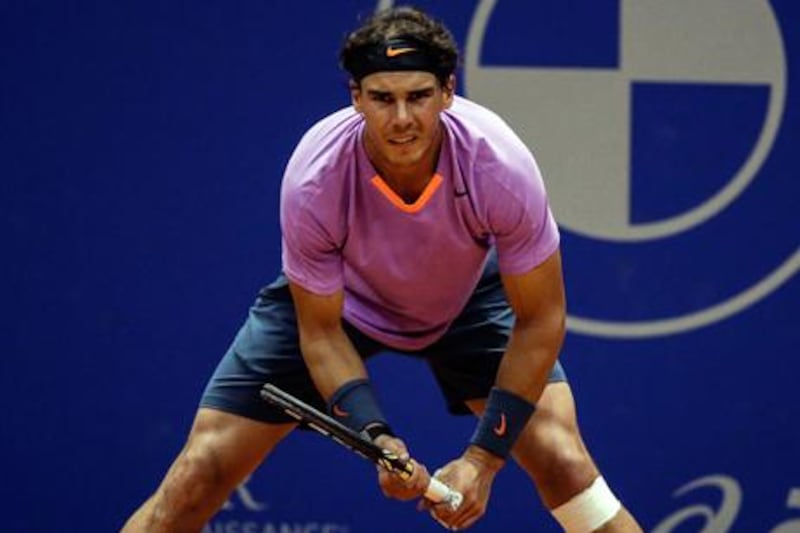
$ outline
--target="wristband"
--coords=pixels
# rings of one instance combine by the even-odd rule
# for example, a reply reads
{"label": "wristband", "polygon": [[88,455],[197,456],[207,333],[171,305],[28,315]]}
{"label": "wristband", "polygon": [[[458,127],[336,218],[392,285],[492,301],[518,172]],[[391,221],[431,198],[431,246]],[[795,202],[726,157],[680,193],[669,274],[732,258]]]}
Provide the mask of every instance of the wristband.
{"label": "wristband", "polygon": [[328,411],[335,419],[356,432],[366,432],[369,437],[373,439],[382,434],[392,434],[387,422],[379,407],[368,380],[364,379],[356,379],[347,382],[336,390],[328,401]]}
{"label": "wristband", "polygon": [[493,386],[487,400],[484,413],[470,441],[471,444],[478,446],[503,459],[507,458],[519,435],[535,410],[535,405],[512,393]]}

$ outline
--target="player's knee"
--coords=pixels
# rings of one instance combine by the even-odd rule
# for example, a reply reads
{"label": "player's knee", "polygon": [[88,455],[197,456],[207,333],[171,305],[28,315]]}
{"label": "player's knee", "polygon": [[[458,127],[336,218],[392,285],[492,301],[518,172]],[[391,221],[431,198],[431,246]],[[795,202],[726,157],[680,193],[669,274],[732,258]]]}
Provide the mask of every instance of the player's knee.
{"label": "player's knee", "polygon": [[159,491],[167,513],[179,515],[205,511],[209,508],[220,505],[234,487],[237,481],[231,472],[227,472],[220,457],[218,441],[213,431],[200,431],[193,434],[171,468]]}
{"label": "player's knee", "polygon": [[563,423],[556,419],[541,419],[527,426],[514,450],[514,456],[523,468],[529,473],[536,483],[542,496],[547,504],[552,507],[564,502],[585,488],[599,474],[583,443],[577,428],[572,425]]}

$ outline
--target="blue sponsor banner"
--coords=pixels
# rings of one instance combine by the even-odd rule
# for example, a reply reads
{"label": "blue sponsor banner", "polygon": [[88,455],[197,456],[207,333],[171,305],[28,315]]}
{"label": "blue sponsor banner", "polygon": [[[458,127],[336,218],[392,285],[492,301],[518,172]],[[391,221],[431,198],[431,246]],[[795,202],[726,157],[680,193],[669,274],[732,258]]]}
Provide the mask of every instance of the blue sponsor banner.
{"label": "blue sponsor banner", "polygon": [[[359,15],[393,2],[144,2],[5,3],[0,9],[0,225],[3,241],[0,382],[4,408],[0,451],[0,529],[7,531],[114,531],[154,488],[182,445],[205,381],[243,319],[257,290],[279,270],[278,194],[281,172],[296,141],[315,120],[348,103],[346,79],[336,66],[338,46]],[[447,21],[463,48],[458,91],[498,111],[533,150],[542,168],[561,229],[569,306],[569,332],[562,357],[576,395],[583,437],[612,487],[650,532],[724,531],[786,533],[800,530],[800,302],[800,186],[797,157],[800,142],[800,7],[790,0],[663,2],[634,0],[430,1],[417,3]],[[205,531],[216,533],[342,533],[440,530],[415,504],[384,500],[371,465],[316,435],[295,433],[230,498]],[[432,378],[422,363],[387,354],[370,366],[384,409],[416,455],[433,470],[462,452],[475,421],[448,417]],[[488,513],[474,531],[556,531],[527,477],[514,465],[497,477]]]}

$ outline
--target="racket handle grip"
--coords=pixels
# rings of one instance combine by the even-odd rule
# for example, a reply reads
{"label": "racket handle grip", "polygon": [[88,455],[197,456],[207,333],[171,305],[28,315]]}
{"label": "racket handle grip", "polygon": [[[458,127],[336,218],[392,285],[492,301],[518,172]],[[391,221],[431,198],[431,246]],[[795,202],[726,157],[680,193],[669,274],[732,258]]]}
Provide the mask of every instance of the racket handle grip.
{"label": "racket handle grip", "polygon": [[426,490],[425,495],[426,498],[436,503],[446,503],[454,512],[461,504],[464,496],[459,492],[454,490],[446,484],[434,477],[430,477],[430,482]]}

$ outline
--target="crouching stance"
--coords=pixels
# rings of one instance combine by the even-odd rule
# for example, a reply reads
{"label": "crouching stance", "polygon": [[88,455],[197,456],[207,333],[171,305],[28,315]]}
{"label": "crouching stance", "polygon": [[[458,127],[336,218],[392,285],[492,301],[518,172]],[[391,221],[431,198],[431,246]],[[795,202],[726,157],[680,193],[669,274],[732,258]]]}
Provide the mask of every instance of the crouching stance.
{"label": "crouching stance", "polygon": [[[549,207],[543,179],[531,152],[500,117],[482,106],[455,95],[456,46],[447,28],[421,11],[402,7],[379,12],[346,38],[340,55],[343,68],[350,74],[351,105],[324,118],[305,132],[285,169],[281,193],[282,271],[277,280],[260,291],[247,319],[208,383],[187,442],[154,495],[128,520],[125,531],[200,531],[238,483],[256,468],[295,426],[284,414],[259,399],[260,386],[269,381],[403,456],[410,456],[405,442],[393,432],[374,395],[364,361],[386,350],[426,360],[453,414],[476,414],[475,433],[435,475],[465,496],[458,510],[427,504],[434,519],[449,529],[468,528],[484,515],[495,476],[511,457],[529,474],[544,504],[567,532],[641,530],[611,491],[587,452],[578,430],[572,393],[558,358],[564,334],[565,302],[557,226]],[[378,481],[385,495],[403,500],[422,497],[431,473],[418,464],[414,475],[406,482],[381,472]]]}

